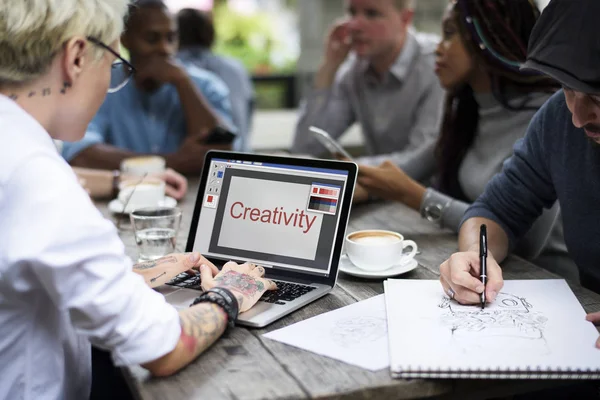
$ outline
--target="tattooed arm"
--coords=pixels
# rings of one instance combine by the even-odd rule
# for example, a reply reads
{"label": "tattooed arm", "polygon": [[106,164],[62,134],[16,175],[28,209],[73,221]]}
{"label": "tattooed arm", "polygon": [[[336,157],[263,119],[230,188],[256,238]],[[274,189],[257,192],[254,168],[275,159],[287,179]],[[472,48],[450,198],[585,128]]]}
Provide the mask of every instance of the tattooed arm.
{"label": "tattooed arm", "polygon": [[201,264],[206,265],[215,273],[220,272],[217,268],[200,254],[196,253],[178,254],[171,254],[156,260],[148,261],[133,265],[133,271],[142,276],[148,285],[153,288],[164,284],[183,272],[198,268]]}
{"label": "tattooed arm", "polygon": [[202,303],[179,312],[181,325],[181,336],[174,350],[162,357],[156,360],[141,366],[147,369],[155,376],[169,376],[176,372],[188,364],[213,344],[222,334],[225,330],[227,323],[227,314],[217,305],[209,303]]}
{"label": "tattooed arm", "polygon": [[[176,372],[188,364],[209,347],[220,337],[225,330],[228,321],[226,313],[217,305],[209,303],[201,303],[179,312],[182,329],[180,338],[174,350],[168,354],[142,366],[156,376],[167,376]],[[213,277],[213,269],[205,264],[201,265],[203,288],[208,289],[216,286],[228,289],[235,295],[241,312],[248,310],[254,305],[267,289],[277,289],[274,283],[264,278],[264,268],[249,264],[236,265],[238,264],[231,262],[225,265],[222,271]]]}

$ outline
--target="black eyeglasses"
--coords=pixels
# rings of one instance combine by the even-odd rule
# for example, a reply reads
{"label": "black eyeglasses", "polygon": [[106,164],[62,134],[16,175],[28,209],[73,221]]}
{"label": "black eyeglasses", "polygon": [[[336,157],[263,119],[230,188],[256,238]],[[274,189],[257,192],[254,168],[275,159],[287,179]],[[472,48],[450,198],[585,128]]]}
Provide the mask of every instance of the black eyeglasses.
{"label": "black eyeglasses", "polygon": [[87,40],[96,45],[108,51],[118,59],[112,64],[110,87],[109,85],[108,93],[112,93],[116,92],[125,86],[129,81],[135,72],[136,71],[132,64],[125,59],[117,52],[101,41],[93,37],[87,37]]}

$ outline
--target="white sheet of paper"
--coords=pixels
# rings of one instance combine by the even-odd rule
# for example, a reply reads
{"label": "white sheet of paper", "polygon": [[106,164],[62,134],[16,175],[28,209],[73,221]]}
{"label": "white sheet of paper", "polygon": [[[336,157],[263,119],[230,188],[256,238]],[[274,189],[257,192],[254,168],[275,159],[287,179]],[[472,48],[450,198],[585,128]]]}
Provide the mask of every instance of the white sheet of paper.
{"label": "white sheet of paper", "polygon": [[267,338],[281,342],[353,365],[373,371],[379,370],[389,366],[388,344],[384,295],[380,295],[333,311],[331,311],[263,335]]}
{"label": "white sheet of paper", "polygon": [[586,313],[564,280],[520,280],[506,281],[497,299],[483,310],[478,306],[462,306],[444,294],[439,281],[390,279],[386,281],[385,287],[390,343],[391,372],[402,370],[454,371],[458,370],[485,371],[525,371],[529,369],[547,371],[563,371],[600,370],[600,351],[594,347],[599,334],[593,324],[585,320]]}

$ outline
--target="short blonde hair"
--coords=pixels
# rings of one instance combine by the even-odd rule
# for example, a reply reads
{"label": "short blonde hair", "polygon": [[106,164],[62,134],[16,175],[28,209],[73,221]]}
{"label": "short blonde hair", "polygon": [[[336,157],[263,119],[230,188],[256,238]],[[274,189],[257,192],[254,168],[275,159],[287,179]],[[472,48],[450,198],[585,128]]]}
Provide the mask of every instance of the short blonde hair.
{"label": "short blonde hair", "polygon": [[415,5],[415,0],[394,0],[397,8],[402,9],[400,10],[409,9],[414,9]]}
{"label": "short blonde hair", "polygon": [[[123,22],[130,0],[4,0],[0,6],[0,86],[25,84],[43,75],[47,71],[55,57],[70,38],[79,35],[86,37],[92,36],[108,44],[114,42],[120,35],[123,28]],[[96,60],[100,59],[103,53],[100,48],[93,53]]]}

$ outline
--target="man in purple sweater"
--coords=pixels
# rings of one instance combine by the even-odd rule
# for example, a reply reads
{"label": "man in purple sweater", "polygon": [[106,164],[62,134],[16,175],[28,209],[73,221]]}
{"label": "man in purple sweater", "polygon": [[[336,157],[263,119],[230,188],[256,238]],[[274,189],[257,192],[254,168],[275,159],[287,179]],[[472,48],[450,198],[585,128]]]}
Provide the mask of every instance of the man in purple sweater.
{"label": "man in purple sweater", "polygon": [[[600,57],[600,42],[596,32],[597,17],[600,13],[600,2],[596,0],[552,0],[536,24],[529,43],[528,59],[523,67],[539,71],[552,77],[563,85],[563,90],[554,95],[533,118],[525,137],[515,145],[513,157],[505,164],[503,171],[492,179],[484,192],[465,214],[459,235],[459,250],[440,266],[441,280],[444,291],[461,303],[477,304],[484,288],[479,279],[479,227],[486,223],[488,232],[488,282],[485,289],[488,301],[493,301],[503,285],[502,271],[499,265],[544,209],[559,201],[564,223],[564,236],[569,253],[578,266],[582,285],[600,294]],[[600,312],[587,315],[588,320],[600,325]]]}

